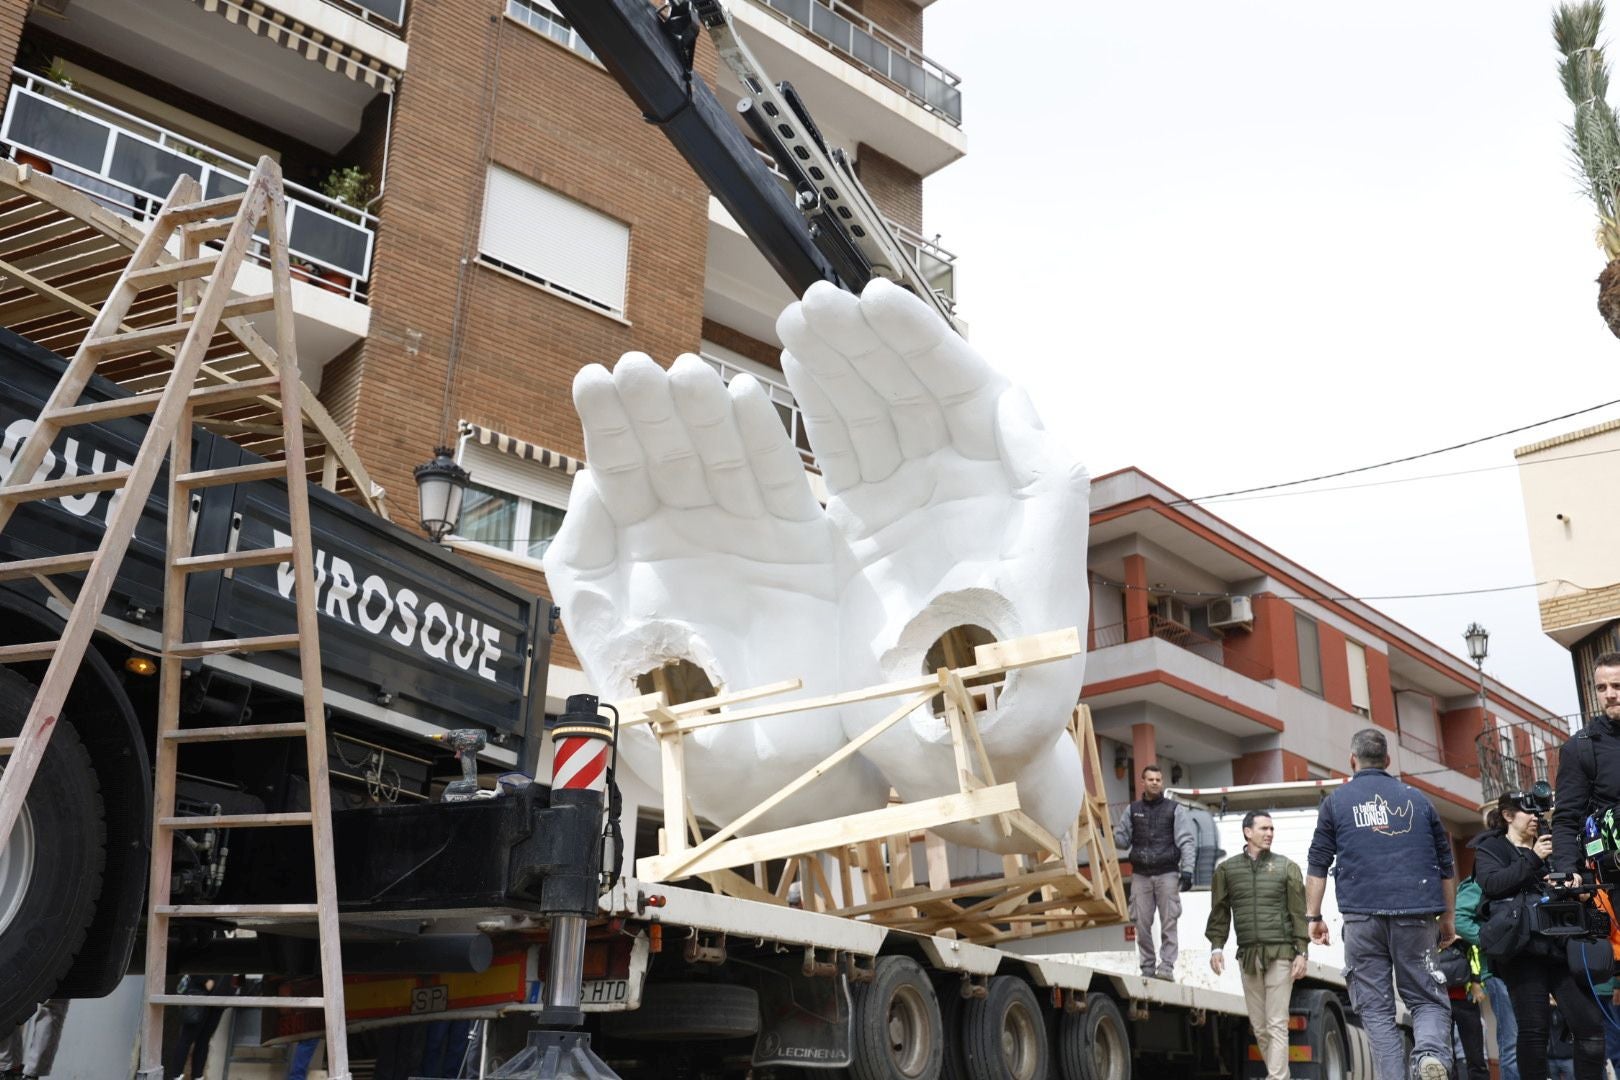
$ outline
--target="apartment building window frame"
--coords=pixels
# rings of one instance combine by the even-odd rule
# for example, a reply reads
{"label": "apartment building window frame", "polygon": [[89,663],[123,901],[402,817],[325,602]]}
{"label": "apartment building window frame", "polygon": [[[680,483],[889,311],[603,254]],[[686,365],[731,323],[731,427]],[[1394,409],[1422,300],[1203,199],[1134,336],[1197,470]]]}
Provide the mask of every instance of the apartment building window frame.
{"label": "apartment building window frame", "polygon": [[[456,461],[472,473],[456,530],[447,539],[454,547],[482,552],[539,569],[545,552],[563,525],[573,476],[531,460],[526,460],[480,443],[474,435],[465,432],[458,441]],[[502,513],[501,535],[471,535],[467,530],[483,500],[510,505],[509,515]],[[543,537],[534,535],[538,522],[545,522],[549,530]]]}
{"label": "apartment building window frame", "polygon": [[601,61],[568,20],[549,0],[505,0],[504,16],[518,25],[600,67]]}
{"label": "apartment building window frame", "polygon": [[[1296,642],[1299,665],[1299,680],[1300,688],[1318,697],[1324,697],[1323,669],[1318,621],[1302,612],[1295,611]],[[1310,642],[1310,649],[1305,648],[1307,636]]]}
{"label": "apartment building window frame", "polygon": [[1369,721],[1372,716],[1370,687],[1367,663],[1367,650],[1365,646],[1351,638],[1346,638],[1346,649],[1351,709]]}
{"label": "apartment building window frame", "polygon": [[632,230],[629,224],[505,166],[491,161],[487,166],[478,255],[481,264],[628,326],[627,310]]}

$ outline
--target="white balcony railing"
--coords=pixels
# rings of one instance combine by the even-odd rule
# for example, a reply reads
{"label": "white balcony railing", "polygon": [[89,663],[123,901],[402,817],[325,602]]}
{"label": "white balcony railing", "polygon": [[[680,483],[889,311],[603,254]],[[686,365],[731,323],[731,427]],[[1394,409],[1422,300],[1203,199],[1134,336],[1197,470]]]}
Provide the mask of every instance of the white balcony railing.
{"label": "white balcony railing", "polygon": [[814,456],[811,451],[802,412],[786,382],[761,376],[757,371],[746,369],[720,358],[704,353],[700,357],[717,371],[724,383],[728,385],[736,375],[746,372],[758,381],[775,407],[782,422],[794,446],[807,468],[815,468]]}
{"label": "white balcony railing", "polygon": [[401,33],[405,20],[406,0],[323,0],[328,4],[358,17],[365,21],[396,35]]}
{"label": "white balcony railing", "polygon": [[[243,191],[254,166],[36,75],[17,70],[0,129],[9,158],[42,158],[54,179],[79,189],[117,213],[143,223],[154,217],[179,174],[196,177],[208,199]],[[376,220],[373,215],[292,183],[287,183],[289,248],[296,275],[363,302],[373,254]],[[268,248],[257,244],[249,256],[267,266]]]}
{"label": "white balcony railing", "polygon": [[959,128],[962,122],[960,77],[905,43],[841,0],[761,0],[762,4],[862,68],[898,88],[907,98]]}

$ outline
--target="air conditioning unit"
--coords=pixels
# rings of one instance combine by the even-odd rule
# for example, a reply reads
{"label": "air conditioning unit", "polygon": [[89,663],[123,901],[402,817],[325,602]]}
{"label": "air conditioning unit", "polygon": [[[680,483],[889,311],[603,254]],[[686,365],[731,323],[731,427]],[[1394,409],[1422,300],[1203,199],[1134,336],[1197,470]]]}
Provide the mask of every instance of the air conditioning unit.
{"label": "air conditioning unit", "polygon": [[1246,595],[1235,595],[1213,600],[1208,607],[1208,620],[1211,629],[1223,631],[1240,630],[1250,630],[1253,626],[1252,599]]}
{"label": "air conditioning unit", "polygon": [[1183,628],[1190,628],[1191,624],[1190,614],[1186,602],[1178,598],[1166,596],[1160,598],[1157,602],[1157,613],[1160,619],[1173,623]]}

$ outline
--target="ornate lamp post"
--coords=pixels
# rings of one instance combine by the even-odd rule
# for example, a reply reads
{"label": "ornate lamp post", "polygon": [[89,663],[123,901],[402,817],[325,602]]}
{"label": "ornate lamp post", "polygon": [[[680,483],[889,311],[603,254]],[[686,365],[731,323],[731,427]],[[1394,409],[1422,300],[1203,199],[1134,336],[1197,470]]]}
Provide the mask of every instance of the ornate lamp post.
{"label": "ornate lamp post", "polygon": [[452,449],[438,446],[433,460],[414,468],[414,474],[419,491],[419,503],[422,527],[432,541],[436,543],[456,529],[470,475],[468,471],[455,462]]}

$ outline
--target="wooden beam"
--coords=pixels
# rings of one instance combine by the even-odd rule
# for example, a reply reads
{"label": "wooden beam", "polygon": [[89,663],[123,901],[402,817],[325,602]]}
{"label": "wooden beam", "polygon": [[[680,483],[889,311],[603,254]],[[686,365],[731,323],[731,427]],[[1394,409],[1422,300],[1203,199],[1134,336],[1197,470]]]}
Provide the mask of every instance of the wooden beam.
{"label": "wooden beam", "polygon": [[784,858],[841,844],[881,839],[893,834],[993,816],[1019,807],[1016,785],[1006,784],[965,794],[959,793],[849,816],[837,820],[793,827],[731,840],[695,859],[691,852],[676,856],[657,856],[637,861],[637,877],[648,882],[664,882],[681,873],[694,874],[747,864],[759,860]]}

